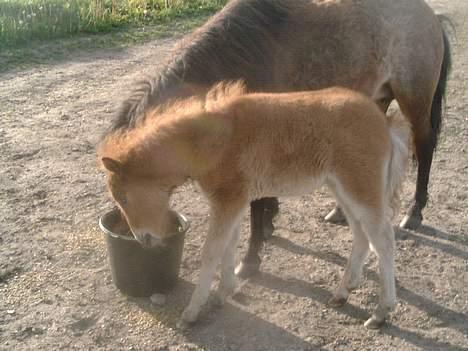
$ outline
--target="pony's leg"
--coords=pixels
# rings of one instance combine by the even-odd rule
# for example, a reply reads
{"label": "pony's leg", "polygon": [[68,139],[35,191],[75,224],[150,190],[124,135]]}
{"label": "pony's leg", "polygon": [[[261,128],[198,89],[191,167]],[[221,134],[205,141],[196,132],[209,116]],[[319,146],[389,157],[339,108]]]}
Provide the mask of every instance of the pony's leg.
{"label": "pony's leg", "polygon": [[237,267],[235,271],[238,276],[242,278],[247,278],[257,273],[258,273],[261,262],[259,254],[263,246],[264,241],[272,235],[274,228],[272,223],[275,216],[277,215],[279,206],[277,198],[265,198],[251,202],[251,234],[247,252],[244,258]]}
{"label": "pony's leg", "polygon": [[[395,78],[392,83],[392,88],[401,110],[411,123],[414,136],[418,166],[416,191],[413,204],[400,224],[400,228],[415,229],[421,224],[423,218],[422,211],[426,205],[428,197],[428,185],[433,156],[441,124],[443,102],[450,65],[450,46],[445,33],[432,33],[428,32],[425,38],[426,43],[420,43],[421,47],[433,47],[432,56],[430,53],[427,60],[418,58],[417,68],[412,76],[408,76],[408,72],[403,71],[395,73]],[[403,57],[398,55],[395,67],[409,67],[405,61],[397,62]],[[443,34],[443,40],[438,39],[440,34]]]}
{"label": "pony's leg", "polygon": [[350,292],[357,288],[361,281],[363,268],[366,257],[367,258],[369,250],[369,242],[359,222],[351,211],[346,211],[346,216],[353,235],[353,244],[351,254],[341,282],[335,292],[333,296],[329,301],[329,304],[334,307],[339,307],[345,304],[349,296]]}
{"label": "pony's leg", "polygon": [[396,294],[394,270],[394,255],[395,245],[393,228],[388,220],[380,218],[375,220],[371,217],[362,219],[361,224],[365,233],[366,233],[372,249],[377,254],[379,261],[380,293],[379,298],[379,304],[371,317],[363,324],[370,329],[377,329],[383,325],[390,311],[393,310],[396,304]]}
{"label": "pony's leg", "polygon": [[234,293],[236,286],[236,277],[234,272],[235,268],[237,245],[239,240],[240,234],[240,223],[234,229],[230,240],[226,248],[221,264],[221,278],[219,286],[216,295],[218,304],[223,304],[226,298]]}
{"label": "pony's leg", "polygon": [[327,222],[334,224],[344,224],[348,221],[342,209],[338,206],[336,206],[331,212],[327,214],[327,216],[323,219]]}
{"label": "pony's leg", "polygon": [[212,211],[208,234],[202,252],[202,262],[197,285],[193,293],[189,304],[184,311],[182,315],[181,320],[178,325],[185,328],[189,323],[195,322],[198,316],[202,306],[206,303],[209,295],[211,286],[216,270],[217,266],[220,262],[230,241],[236,227],[240,221],[242,210],[241,207],[234,211],[231,208],[229,211],[223,210]]}
{"label": "pony's leg", "polygon": [[428,186],[433,156],[437,138],[437,131],[432,128],[431,121],[432,90],[426,93],[425,98],[421,97],[411,97],[400,94],[396,94],[398,103],[402,112],[412,125],[414,137],[415,151],[418,165],[416,191],[413,202],[407,214],[400,224],[400,227],[408,229],[416,229],[421,223],[423,219],[422,211],[426,205],[428,197]]}
{"label": "pony's leg", "polygon": [[279,211],[279,202],[277,198],[263,198],[265,207],[263,221],[263,234],[265,241],[271,238],[273,234],[274,230],[273,220],[277,215]]}
{"label": "pony's leg", "polygon": [[416,155],[418,163],[417,179],[416,190],[413,202],[407,214],[400,223],[400,228],[411,229],[415,229],[419,227],[423,219],[422,211],[427,204],[428,196],[428,186],[434,150],[435,150],[435,139],[432,135],[420,136],[418,132],[415,132]]}

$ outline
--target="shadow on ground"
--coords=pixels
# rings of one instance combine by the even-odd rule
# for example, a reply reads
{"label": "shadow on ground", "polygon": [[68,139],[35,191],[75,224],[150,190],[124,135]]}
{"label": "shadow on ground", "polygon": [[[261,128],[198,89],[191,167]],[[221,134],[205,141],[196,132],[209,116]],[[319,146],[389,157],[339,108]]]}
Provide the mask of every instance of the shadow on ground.
{"label": "shadow on ground", "polygon": [[[203,349],[216,350],[308,350],[320,350],[322,345],[310,343],[282,328],[242,309],[240,304],[236,305],[234,301],[228,302],[222,307],[217,307],[210,300],[203,310],[197,323],[187,330],[178,330],[176,324],[184,306],[188,303],[190,296],[194,289],[194,284],[184,281],[180,281],[174,293],[169,296],[165,307],[155,307],[148,303],[148,299],[139,299],[135,300],[144,311],[152,317],[155,323],[161,322],[167,327],[174,329],[183,334],[187,340]],[[166,306],[178,305],[176,313],[167,313]]]}

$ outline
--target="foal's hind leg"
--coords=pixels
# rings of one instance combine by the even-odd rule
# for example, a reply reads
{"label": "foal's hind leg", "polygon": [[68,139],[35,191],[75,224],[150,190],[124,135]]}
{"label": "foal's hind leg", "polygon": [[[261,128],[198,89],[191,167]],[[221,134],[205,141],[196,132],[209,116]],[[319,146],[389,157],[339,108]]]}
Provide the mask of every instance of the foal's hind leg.
{"label": "foal's hind leg", "polygon": [[[335,306],[343,305],[348,297],[350,291],[358,285],[362,274],[363,265],[368,252],[369,242],[379,258],[380,278],[380,285],[381,291],[378,307],[370,319],[366,321],[365,326],[372,329],[380,327],[384,322],[388,314],[394,307],[396,303],[396,298],[394,278],[394,236],[393,229],[385,216],[383,207],[377,205],[379,201],[374,201],[372,205],[363,203],[357,199],[353,199],[349,193],[338,183],[328,183],[340,206],[344,209],[353,234],[353,246],[351,255],[341,283],[329,303]],[[373,194],[367,193],[368,197],[375,199],[379,198],[378,193]],[[371,184],[368,191],[380,188]],[[378,177],[375,177],[369,181],[376,181]],[[358,177],[357,179],[365,180],[365,177]]]}
{"label": "foal's hind leg", "polygon": [[[334,224],[346,224],[348,215],[342,210],[338,203],[335,208],[329,213],[325,216],[324,221]],[[377,100],[376,103],[383,112],[386,113],[393,99],[394,99],[393,94],[389,86],[386,86],[380,99]]]}
{"label": "foal's hind leg", "polygon": [[364,263],[369,251],[369,242],[360,224],[356,219],[353,214],[345,210],[347,219],[353,235],[353,244],[351,254],[341,282],[333,296],[329,301],[329,304],[334,307],[339,307],[345,304],[351,291],[355,290],[359,285],[361,280]]}
{"label": "foal's hind leg", "polygon": [[389,313],[393,310],[396,304],[396,296],[394,272],[394,234],[393,229],[389,221],[384,219],[383,215],[383,211],[370,211],[361,216],[361,220],[356,220],[357,216],[352,209],[347,216],[354,235],[353,246],[352,252],[342,281],[330,302],[331,305],[338,306],[344,304],[351,290],[357,287],[361,278],[363,265],[368,252],[369,243],[377,255],[379,260],[380,293],[378,306],[372,316],[363,324],[370,329],[376,329],[382,326]]}
{"label": "foal's hind leg", "polygon": [[371,216],[370,218],[366,218],[361,221],[364,231],[367,235],[372,248],[378,256],[379,262],[380,293],[379,298],[379,303],[374,313],[365,323],[366,328],[375,329],[383,325],[389,313],[393,310],[396,305],[396,294],[394,270],[394,255],[395,245],[393,228],[388,220],[377,219],[373,220]]}

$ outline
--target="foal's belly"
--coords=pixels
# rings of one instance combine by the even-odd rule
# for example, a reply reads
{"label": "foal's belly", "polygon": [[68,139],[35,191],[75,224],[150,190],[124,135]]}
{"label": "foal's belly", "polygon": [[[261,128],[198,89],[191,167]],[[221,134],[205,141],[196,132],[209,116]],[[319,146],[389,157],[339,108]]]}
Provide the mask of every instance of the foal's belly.
{"label": "foal's belly", "polygon": [[292,175],[289,176],[281,177],[270,176],[272,177],[257,178],[250,183],[248,191],[250,200],[254,200],[266,197],[283,197],[300,196],[305,194],[309,194],[324,184],[325,179],[325,175],[315,176],[299,177]]}

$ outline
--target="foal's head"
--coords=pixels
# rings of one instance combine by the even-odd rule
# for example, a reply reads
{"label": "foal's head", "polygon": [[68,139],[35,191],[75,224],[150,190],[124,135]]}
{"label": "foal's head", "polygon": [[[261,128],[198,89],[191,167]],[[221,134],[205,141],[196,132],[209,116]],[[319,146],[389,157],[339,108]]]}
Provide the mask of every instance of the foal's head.
{"label": "foal's head", "polygon": [[160,246],[164,245],[164,240],[176,233],[177,216],[169,207],[169,201],[172,190],[176,185],[175,182],[168,179],[159,179],[155,177],[142,176],[128,171],[125,164],[115,159],[107,157],[102,157],[101,161],[106,170],[107,176],[107,185],[112,197],[118,205],[123,213],[135,237],[142,245],[147,247]]}
{"label": "foal's head", "polygon": [[217,112],[230,99],[243,94],[245,90],[243,82],[218,84],[206,94],[204,98],[191,98],[175,103],[164,109],[156,109],[149,111],[136,128],[122,133],[116,132],[107,136],[99,148],[100,161],[106,170],[107,176],[107,184],[112,196],[122,211],[136,239],[145,246],[162,245],[165,239],[175,233],[174,227],[178,217],[169,208],[169,201],[172,190],[183,183],[189,178],[195,178],[215,165],[230,134],[230,119],[223,118],[221,113]]}

